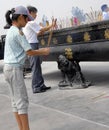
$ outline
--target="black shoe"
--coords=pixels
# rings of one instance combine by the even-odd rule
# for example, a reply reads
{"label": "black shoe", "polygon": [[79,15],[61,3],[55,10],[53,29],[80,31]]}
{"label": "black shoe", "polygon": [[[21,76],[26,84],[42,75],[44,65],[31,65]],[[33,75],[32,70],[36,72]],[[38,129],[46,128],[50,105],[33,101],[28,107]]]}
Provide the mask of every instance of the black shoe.
{"label": "black shoe", "polygon": [[42,88],[44,90],[48,90],[52,88],[50,86],[48,87],[44,85]]}
{"label": "black shoe", "polygon": [[42,88],[40,89],[33,90],[34,95],[36,93],[41,93],[46,92],[46,90]]}

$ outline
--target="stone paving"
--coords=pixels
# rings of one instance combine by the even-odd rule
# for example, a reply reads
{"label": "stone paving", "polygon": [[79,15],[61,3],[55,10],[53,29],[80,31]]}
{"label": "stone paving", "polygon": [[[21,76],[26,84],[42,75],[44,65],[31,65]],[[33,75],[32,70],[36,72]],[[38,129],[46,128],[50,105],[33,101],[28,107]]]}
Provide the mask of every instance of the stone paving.
{"label": "stone paving", "polygon": [[[31,130],[109,130],[109,62],[82,62],[81,65],[82,71],[84,75],[88,78],[88,80],[92,81],[92,86],[86,89],[81,89],[63,90],[59,90],[58,85],[58,83],[61,79],[61,74],[59,70],[57,68],[57,64],[54,62],[44,62],[42,65],[43,74],[45,81],[46,85],[51,85],[52,89],[46,92],[38,94],[34,94],[32,93],[31,84],[31,73],[27,74],[25,80],[28,92],[30,102],[29,113],[30,126]],[[18,130],[18,128],[12,112],[11,110],[11,106],[10,102],[9,93],[6,82],[5,82],[2,69],[3,69],[3,61],[0,61],[0,130]]]}

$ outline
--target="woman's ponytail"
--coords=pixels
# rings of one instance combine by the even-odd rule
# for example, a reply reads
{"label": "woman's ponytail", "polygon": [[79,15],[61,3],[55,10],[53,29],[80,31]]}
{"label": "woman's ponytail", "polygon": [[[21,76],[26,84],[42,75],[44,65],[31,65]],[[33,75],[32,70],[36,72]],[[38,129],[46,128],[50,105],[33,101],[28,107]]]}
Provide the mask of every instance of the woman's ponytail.
{"label": "woman's ponytail", "polygon": [[11,14],[12,16],[12,11],[10,10],[8,10],[5,15],[6,21],[11,27],[12,23],[12,17]]}

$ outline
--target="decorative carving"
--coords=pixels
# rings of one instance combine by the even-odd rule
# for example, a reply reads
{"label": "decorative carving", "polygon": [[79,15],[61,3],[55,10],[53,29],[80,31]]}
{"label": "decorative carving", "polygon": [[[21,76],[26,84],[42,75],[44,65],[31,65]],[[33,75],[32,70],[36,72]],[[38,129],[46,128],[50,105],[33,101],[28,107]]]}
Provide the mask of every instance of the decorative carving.
{"label": "decorative carving", "polygon": [[67,43],[72,43],[73,41],[72,37],[73,36],[69,35],[67,37],[67,41],[66,39]]}
{"label": "decorative carving", "polygon": [[105,39],[109,39],[109,29],[107,29],[106,28],[105,33],[104,35]]}
{"label": "decorative carving", "polygon": [[58,40],[55,38],[53,38],[53,44],[58,44]]}
{"label": "decorative carving", "polygon": [[73,59],[73,53],[71,48],[66,48],[65,50],[65,54],[68,59]]}
{"label": "decorative carving", "polygon": [[41,39],[41,45],[44,46],[45,44],[45,40],[43,39]]}
{"label": "decorative carving", "polygon": [[58,57],[58,67],[61,71],[62,72],[63,80],[59,82],[59,88],[62,89],[77,88],[86,88],[92,84],[88,81],[86,81],[81,71],[81,69],[79,63],[76,61],[72,61],[68,60],[65,56],[61,55]]}
{"label": "decorative carving", "polygon": [[87,32],[85,32],[84,35],[84,41],[90,41],[91,39],[91,37],[89,33]]}

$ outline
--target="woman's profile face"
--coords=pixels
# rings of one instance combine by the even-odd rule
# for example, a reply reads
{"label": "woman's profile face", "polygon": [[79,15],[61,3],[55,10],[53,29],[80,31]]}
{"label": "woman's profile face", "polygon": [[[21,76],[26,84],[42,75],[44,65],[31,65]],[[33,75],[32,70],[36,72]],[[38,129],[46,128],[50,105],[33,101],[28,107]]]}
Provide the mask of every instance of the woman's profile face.
{"label": "woman's profile face", "polygon": [[21,27],[25,27],[26,23],[27,25],[28,20],[28,16],[26,16],[20,15],[18,19],[19,26]]}

